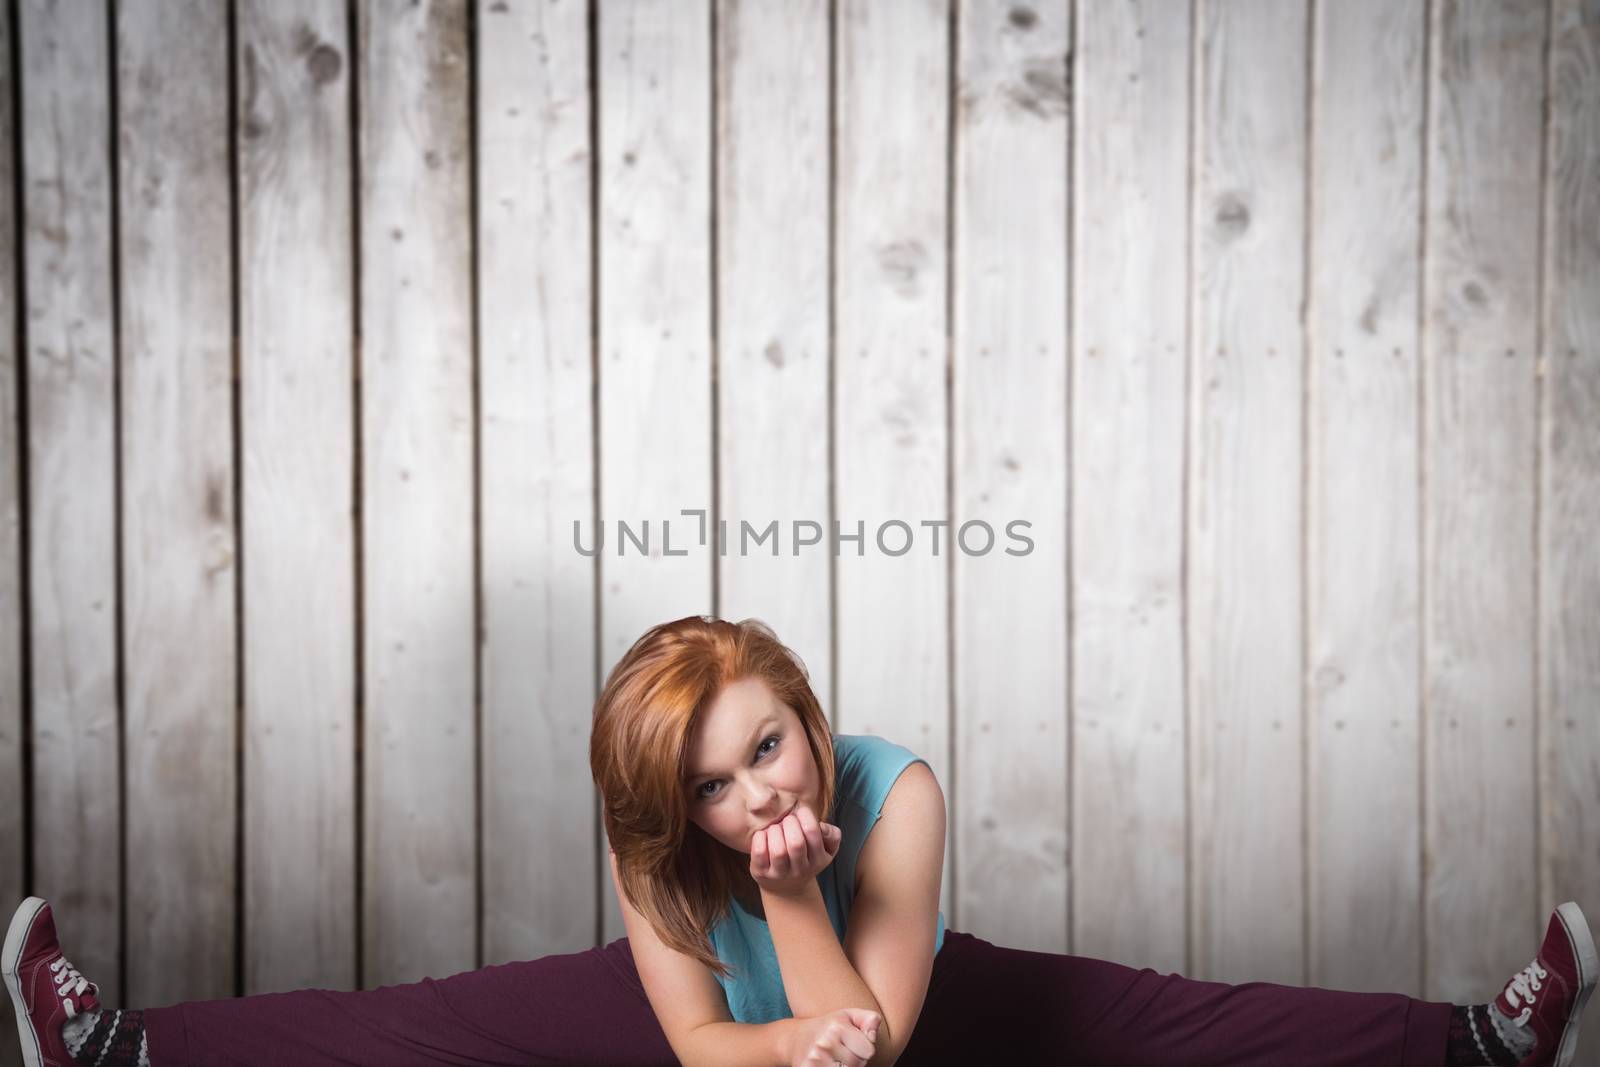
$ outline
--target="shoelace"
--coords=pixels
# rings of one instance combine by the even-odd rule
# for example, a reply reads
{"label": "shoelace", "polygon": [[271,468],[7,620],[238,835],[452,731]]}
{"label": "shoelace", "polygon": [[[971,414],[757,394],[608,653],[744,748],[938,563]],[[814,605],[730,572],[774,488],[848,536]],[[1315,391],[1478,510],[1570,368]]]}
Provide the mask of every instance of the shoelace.
{"label": "shoelace", "polygon": [[62,997],[68,1019],[73,1018],[77,1013],[75,1003],[69,998],[74,995],[80,995],[92,984],[63,956],[48,965],[54,976],[58,995]]}
{"label": "shoelace", "polygon": [[1531,964],[1512,977],[1505,990],[1506,1000],[1514,1007],[1520,1003],[1524,1006],[1518,1017],[1512,1021],[1515,1025],[1524,1026],[1533,1013],[1527,1005],[1536,1002],[1535,992],[1541,989],[1541,980],[1549,976],[1536,957]]}

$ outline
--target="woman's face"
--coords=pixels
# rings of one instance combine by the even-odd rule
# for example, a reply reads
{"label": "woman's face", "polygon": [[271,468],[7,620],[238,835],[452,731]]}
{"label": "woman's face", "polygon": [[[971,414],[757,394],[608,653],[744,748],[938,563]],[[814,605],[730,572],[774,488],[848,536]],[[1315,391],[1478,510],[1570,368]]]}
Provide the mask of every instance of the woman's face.
{"label": "woman's face", "polygon": [[784,818],[802,799],[819,820],[820,777],[799,715],[776,697],[759,678],[746,678],[724,686],[698,723],[690,741],[685,788],[691,821],[727,847],[749,854],[753,834]]}

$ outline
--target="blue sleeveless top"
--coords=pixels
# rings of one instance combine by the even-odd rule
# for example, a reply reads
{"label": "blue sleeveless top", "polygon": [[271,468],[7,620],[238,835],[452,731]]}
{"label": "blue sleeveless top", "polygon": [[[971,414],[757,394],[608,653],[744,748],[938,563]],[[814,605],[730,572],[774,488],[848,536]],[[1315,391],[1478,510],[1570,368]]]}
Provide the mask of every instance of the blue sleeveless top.
{"label": "blue sleeveless top", "polygon": [[[831,863],[817,878],[829,918],[842,946],[853,897],[858,856],[896,779],[912,762],[928,762],[901,746],[872,735],[833,735],[836,767],[835,813],[830,821],[841,828],[841,844]],[[783,988],[777,955],[767,922],[745,911],[736,898],[730,898],[730,910],[708,933],[717,958],[734,969],[728,977],[714,976],[725,993],[734,1022],[765,1023],[793,1016]],[[941,909],[936,917],[935,954],[942,948],[946,923]]]}

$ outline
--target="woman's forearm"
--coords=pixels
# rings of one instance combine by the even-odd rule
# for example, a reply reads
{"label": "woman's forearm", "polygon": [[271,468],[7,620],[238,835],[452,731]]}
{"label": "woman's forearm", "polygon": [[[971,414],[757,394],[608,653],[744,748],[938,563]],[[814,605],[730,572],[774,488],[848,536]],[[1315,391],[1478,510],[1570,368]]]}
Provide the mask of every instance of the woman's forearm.
{"label": "woman's forearm", "polygon": [[763,905],[779,965],[786,998],[795,1017],[819,1016],[850,1006],[883,1014],[873,994],[851,964],[832,925],[819,886],[813,880],[800,894],[782,896],[762,891]]}
{"label": "woman's forearm", "polygon": [[796,1020],[788,1018],[769,1023],[714,1022],[697,1027],[689,1033],[687,1054],[680,1057],[684,1067],[789,1067],[788,1049],[790,1034]]}

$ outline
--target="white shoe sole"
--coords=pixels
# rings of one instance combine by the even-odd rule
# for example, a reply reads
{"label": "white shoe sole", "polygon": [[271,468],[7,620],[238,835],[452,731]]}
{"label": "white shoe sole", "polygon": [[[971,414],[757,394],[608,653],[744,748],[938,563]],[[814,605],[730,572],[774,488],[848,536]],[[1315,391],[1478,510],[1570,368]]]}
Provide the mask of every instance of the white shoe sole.
{"label": "white shoe sole", "polygon": [[1579,974],[1579,991],[1564,1028],[1554,1067],[1571,1067],[1575,1057],[1582,1011],[1600,976],[1600,957],[1588,925],[1577,903],[1569,901],[1558,906],[1557,913],[1573,946]]}
{"label": "white shoe sole", "polygon": [[18,974],[22,950],[33,924],[47,902],[41,898],[30,896],[16,909],[6,934],[0,965],[13,1006],[20,1039],[24,1067],[42,1067],[42,1052],[23,999]]}

